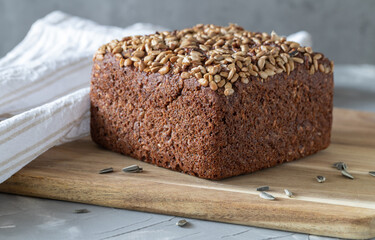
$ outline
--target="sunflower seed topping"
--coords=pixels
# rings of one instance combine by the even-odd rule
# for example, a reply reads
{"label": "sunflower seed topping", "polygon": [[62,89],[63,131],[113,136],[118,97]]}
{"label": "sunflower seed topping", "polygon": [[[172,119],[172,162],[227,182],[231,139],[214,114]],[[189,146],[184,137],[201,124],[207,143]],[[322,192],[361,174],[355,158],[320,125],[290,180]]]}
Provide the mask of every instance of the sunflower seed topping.
{"label": "sunflower seed topping", "polygon": [[374,177],[375,177],[375,171],[369,171],[369,174]]}
{"label": "sunflower seed topping", "polygon": [[[324,74],[330,74],[333,70],[333,62],[329,62],[322,54],[313,52],[312,47],[301,47],[297,42],[287,41],[285,37],[280,37],[274,31],[270,34],[246,31],[241,27],[234,24],[224,27],[217,26],[210,24],[199,24],[191,28],[170,32],[166,31],[142,36],[138,35],[126,37],[120,40],[114,40],[100,47],[95,54],[93,59],[98,62],[110,57],[114,56],[120,68],[130,67],[147,73],[164,75],[170,72],[180,75],[181,79],[194,78],[202,89],[208,87],[214,91],[229,96],[233,94],[237,88],[238,84],[247,84],[254,81],[263,81],[275,75],[284,73],[288,75],[297,68],[304,68],[312,75],[319,71]],[[233,83],[232,88],[224,88],[228,82]],[[209,77],[202,77],[208,72]],[[221,80],[213,76],[220,76]],[[210,82],[215,81],[216,85]]]}
{"label": "sunflower seed topping", "polygon": [[342,170],[341,172],[343,176],[347,177],[348,178],[353,180],[355,178],[345,170]]}
{"label": "sunflower seed topping", "polygon": [[104,174],[113,172],[113,168],[111,167],[107,168],[106,168],[99,171],[99,174]]}
{"label": "sunflower seed topping", "polygon": [[324,181],[327,179],[323,176],[316,176],[316,180],[320,183],[326,182]]}
{"label": "sunflower seed topping", "polygon": [[268,200],[275,200],[276,198],[270,194],[263,191],[258,195],[262,198]]}
{"label": "sunflower seed topping", "polygon": [[269,186],[262,186],[255,189],[258,191],[268,191],[269,190]]}
{"label": "sunflower seed topping", "polygon": [[126,167],[122,169],[123,172],[136,173],[142,172],[143,170],[142,168],[137,165],[132,165],[127,167]]}

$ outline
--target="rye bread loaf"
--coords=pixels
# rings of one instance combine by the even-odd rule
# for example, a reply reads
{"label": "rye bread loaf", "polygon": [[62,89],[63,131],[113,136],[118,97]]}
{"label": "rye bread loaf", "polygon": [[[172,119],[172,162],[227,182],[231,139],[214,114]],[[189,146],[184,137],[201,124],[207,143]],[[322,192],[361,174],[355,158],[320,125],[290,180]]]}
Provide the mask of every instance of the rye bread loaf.
{"label": "rye bread loaf", "polygon": [[110,150],[128,155],[146,162],[199,177],[215,180],[252,172],[304,157],[329,146],[332,121],[333,83],[333,63],[322,54],[313,52],[311,48],[301,46],[275,34],[257,33],[249,32],[236,25],[221,27],[210,25],[198,25],[192,28],[179,31],[163,32],[145,36],[126,37],[121,40],[115,40],[103,46],[95,53],[91,85],[91,136],[96,143]]}

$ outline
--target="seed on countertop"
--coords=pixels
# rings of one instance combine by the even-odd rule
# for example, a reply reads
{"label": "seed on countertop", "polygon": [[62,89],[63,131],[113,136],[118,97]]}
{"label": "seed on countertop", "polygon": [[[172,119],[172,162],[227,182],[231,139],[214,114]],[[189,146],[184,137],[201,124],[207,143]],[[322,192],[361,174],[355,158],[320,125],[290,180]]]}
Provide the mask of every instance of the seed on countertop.
{"label": "seed on countertop", "polygon": [[335,162],[333,165],[333,167],[339,170],[345,170],[345,171],[347,170],[347,166],[346,163],[342,162]]}
{"label": "seed on countertop", "polygon": [[352,180],[355,178],[345,170],[342,170],[341,172],[343,176],[344,176]]}
{"label": "seed on countertop", "polygon": [[187,224],[189,223],[184,219],[180,220],[176,223],[177,226],[182,227],[186,225]]}
{"label": "seed on countertop", "polygon": [[100,174],[110,173],[113,172],[113,168],[111,167],[107,168],[106,168],[99,171],[99,175]]}
{"label": "seed on countertop", "polygon": [[276,198],[270,194],[263,191],[258,195],[262,198],[268,200],[275,200]]}
{"label": "seed on countertop", "polygon": [[137,165],[133,165],[126,167],[122,169],[123,172],[138,173],[143,171],[143,169]]}
{"label": "seed on countertop", "polygon": [[369,171],[369,174],[374,177],[375,177],[375,171]]}
{"label": "seed on countertop", "polygon": [[269,186],[262,186],[255,189],[258,191],[268,191],[269,190]]}
{"label": "seed on countertop", "polygon": [[323,176],[316,176],[316,180],[320,183],[326,182],[324,181],[327,179]]}
{"label": "seed on countertop", "polygon": [[75,212],[77,214],[81,214],[87,213],[91,212],[87,209],[76,209]]}
{"label": "seed on countertop", "polygon": [[290,198],[294,197],[293,196],[293,193],[288,190],[289,189],[284,189],[285,194]]}

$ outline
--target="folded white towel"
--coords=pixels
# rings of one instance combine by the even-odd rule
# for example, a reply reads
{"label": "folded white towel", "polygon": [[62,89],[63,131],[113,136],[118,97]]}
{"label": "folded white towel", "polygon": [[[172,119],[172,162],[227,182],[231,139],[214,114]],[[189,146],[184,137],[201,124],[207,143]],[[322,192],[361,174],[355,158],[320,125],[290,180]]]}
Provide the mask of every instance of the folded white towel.
{"label": "folded white towel", "polygon": [[0,122],[0,183],[4,181],[43,152],[56,145],[89,135],[89,84],[93,53],[103,44],[113,39],[129,35],[148,34],[166,29],[161,27],[139,23],[123,29],[115,27],[102,26],[90,21],[56,11],[35,22],[24,40],[3,58],[0,61],[0,119],[7,119]]}
{"label": "folded white towel", "polygon": [[[102,44],[114,39],[129,35],[147,34],[167,29],[161,27],[139,23],[123,29],[116,27],[102,26],[90,21],[56,11],[50,14],[34,23],[24,40],[2,59],[0,59],[0,119],[4,119],[0,123],[0,183],[4,181],[35,158],[53,146],[80,138],[89,134],[89,86],[92,56],[96,49]],[[294,40],[306,45],[311,45],[309,34],[301,31]]]}

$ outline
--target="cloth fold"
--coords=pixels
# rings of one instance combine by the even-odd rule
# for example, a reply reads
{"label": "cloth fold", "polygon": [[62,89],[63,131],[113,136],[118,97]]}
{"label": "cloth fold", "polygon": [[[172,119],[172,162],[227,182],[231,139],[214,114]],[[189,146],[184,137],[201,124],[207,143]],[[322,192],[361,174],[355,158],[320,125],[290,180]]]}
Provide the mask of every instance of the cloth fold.
{"label": "cloth fold", "polygon": [[[99,25],[92,21],[72,16],[56,10],[34,23],[24,40],[0,60],[0,121],[0,184],[38,156],[53,146],[78,139],[89,134],[89,84],[93,53],[104,43],[130,35],[139,35],[168,30],[163,27],[140,23],[124,28]],[[291,40],[297,41],[303,45],[311,45],[311,36],[304,31],[293,35]]]}

